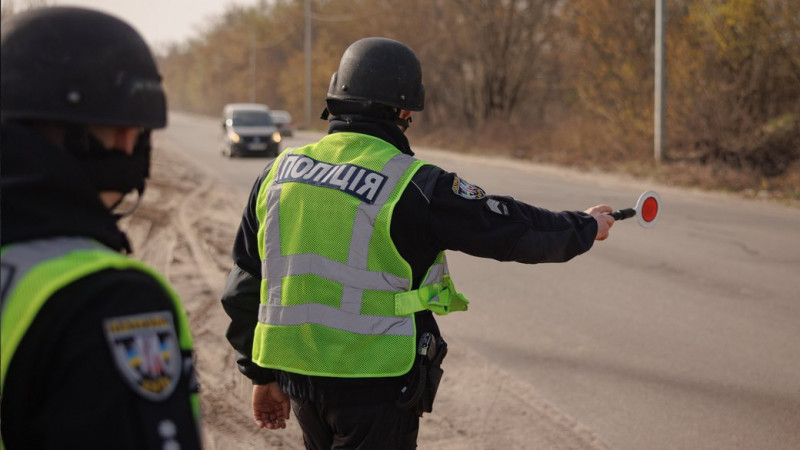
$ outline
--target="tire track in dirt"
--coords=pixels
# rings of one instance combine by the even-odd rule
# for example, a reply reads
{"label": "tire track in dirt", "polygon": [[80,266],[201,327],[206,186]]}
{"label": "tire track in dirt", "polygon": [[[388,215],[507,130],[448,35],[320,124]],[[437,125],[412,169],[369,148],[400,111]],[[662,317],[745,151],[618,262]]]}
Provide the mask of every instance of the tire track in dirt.
{"label": "tire track in dirt", "polygon": [[[302,436],[294,418],[288,421],[287,429],[279,431],[258,430],[251,418],[250,403],[251,383],[236,370],[234,353],[224,336],[228,321],[218,300],[231,264],[230,251],[246,199],[223,187],[192,161],[157,141],[148,189],[135,215],[122,221],[122,226],[128,233],[134,248],[134,256],[155,267],[167,276],[184,301],[194,337],[203,416],[203,432],[205,447],[210,450],[303,449]],[[516,380],[458,342],[450,342],[450,355],[444,363],[445,374],[433,413],[422,418],[418,444],[420,449],[452,450],[537,449],[562,450],[608,450],[607,446],[589,430],[543,401],[527,383]]]}
{"label": "tire track in dirt", "polygon": [[134,257],[143,260],[167,276],[182,298],[192,327],[201,395],[204,447],[208,450],[303,449],[299,428],[285,433],[276,433],[257,429],[250,415],[250,382],[236,371],[235,357],[224,336],[227,319],[218,301],[231,263],[229,254],[241,212],[232,201],[233,193],[222,191],[199,169],[178,155],[158,148],[154,153],[150,179],[144,196],[135,214],[121,222],[121,226],[128,234],[134,249]]}

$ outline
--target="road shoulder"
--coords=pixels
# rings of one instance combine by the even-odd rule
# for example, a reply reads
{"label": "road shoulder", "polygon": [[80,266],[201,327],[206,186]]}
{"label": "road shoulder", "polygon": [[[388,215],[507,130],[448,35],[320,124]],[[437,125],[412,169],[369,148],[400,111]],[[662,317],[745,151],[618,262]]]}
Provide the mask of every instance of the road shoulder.
{"label": "road shoulder", "polygon": [[[250,383],[236,371],[233,353],[224,337],[227,319],[218,301],[230,263],[230,251],[246,199],[211,179],[190,160],[168,146],[167,142],[156,139],[151,179],[141,204],[133,217],[124,220],[121,225],[128,233],[134,247],[134,257],[144,260],[166,274],[184,300],[195,340],[202,403],[204,443],[207,449],[237,448],[242,450],[270,448],[303,449],[302,436],[293,417],[287,429],[279,431],[258,430],[250,417]],[[443,366],[445,373],[433,413],[422,419],[419,441],[419,449],[552,449],[599,450],[609,448],[597,436],[570,417],[544,401],[530,384],[515,379],[459,342],[450,339],[450,352]]]}

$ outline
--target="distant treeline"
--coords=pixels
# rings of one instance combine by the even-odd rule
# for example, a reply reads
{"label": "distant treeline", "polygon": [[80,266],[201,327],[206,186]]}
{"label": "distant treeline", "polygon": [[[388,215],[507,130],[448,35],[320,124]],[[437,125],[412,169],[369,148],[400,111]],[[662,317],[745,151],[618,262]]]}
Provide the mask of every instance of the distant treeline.
{"label": "distant treeline", "polygon": [[[647,161],[653,158],[655,0],[311,0],[311,127],[325,127],[318,119],[331,76],[345,47],[366,35],[398,39],[413,48],[422,62],[426,97],[426,110],[416,116],[411,130],[417,138],[450,143],[467,151],[500,152],[557,162],[581,160],[603,162]],[[797,168],[800,158],[800,0],[666,0],[667,159],[722,164],[732,168],[758,172],[763,177],[775,177]],[[230,6],[194,39],[157,50],[172,108],[217,115],[225,103],[254,100],[292,113],[298,126],[305,126],[305,0],[262,0],[253,7]]]}

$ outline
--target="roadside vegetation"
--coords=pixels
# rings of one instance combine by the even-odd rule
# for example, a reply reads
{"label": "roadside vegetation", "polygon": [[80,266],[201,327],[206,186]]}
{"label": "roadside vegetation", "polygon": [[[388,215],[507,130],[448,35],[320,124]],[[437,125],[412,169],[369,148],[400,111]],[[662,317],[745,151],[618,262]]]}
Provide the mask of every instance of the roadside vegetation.
{"label": "roadside vegetation", "polygon": [[800,203],[800,3],[796,0],[668,0],[665,30],[667,74],[666,145],[662,164],[655,164],[653,147],[654,87],[654,0],[403,0],[310,0],[311,45],[310,111],[306,110],[305,0],[262,0],[252,7],[228,6],[224,14],[210,20],[194,38],[157,49],[172,108],[216,115],[228,101],[254,101],[291,112],[298,127],[325,128],[319,117],[330,78],[346,45],[364,36],[382,36],[398,39],[414,49],[422,61],[427,97],[425,111],[416,115],[411,131],[413,142],[471,153],[498,154],[591,170],[622,172],[671,184],[719,190]]}

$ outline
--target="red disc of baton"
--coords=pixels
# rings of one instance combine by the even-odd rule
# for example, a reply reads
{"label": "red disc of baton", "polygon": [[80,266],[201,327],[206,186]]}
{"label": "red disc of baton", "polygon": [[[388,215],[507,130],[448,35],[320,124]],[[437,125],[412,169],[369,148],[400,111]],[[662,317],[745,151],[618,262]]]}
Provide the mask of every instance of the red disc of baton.
{"label": "red disc of baton", "polygon": [[636,210],[636,216],[639,223],[642,227],[652,227],[658,219],[660,202],[660,199],[657,193],[653,191],[648,191],[643,193],[637,201]]}

